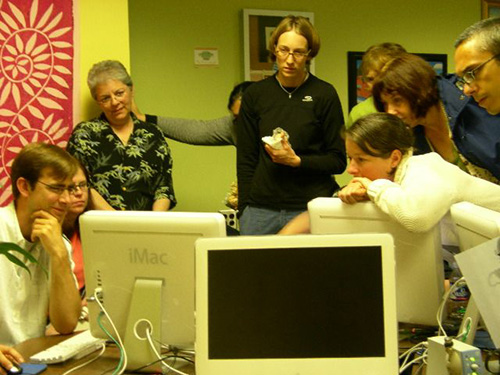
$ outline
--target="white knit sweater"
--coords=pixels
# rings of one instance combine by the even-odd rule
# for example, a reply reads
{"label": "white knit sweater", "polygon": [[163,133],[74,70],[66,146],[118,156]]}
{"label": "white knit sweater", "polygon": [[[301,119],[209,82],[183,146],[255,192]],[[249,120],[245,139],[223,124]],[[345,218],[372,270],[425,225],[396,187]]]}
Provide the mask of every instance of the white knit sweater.
{"label": "white knit sweater", "polygon": [[386,179],[375,180],[368,186],[368,194],[371,200],[386,213],[396,220],[409,230],[415,232],[424,232],[432,228],[447,212],[452,204],[463,201],[467,201],[500,212],[500,186],[484,180],[471,176],[452,164],[445,161],[436,153],[429,153],[424,155],[404,157],[396,172],[394,182]]}

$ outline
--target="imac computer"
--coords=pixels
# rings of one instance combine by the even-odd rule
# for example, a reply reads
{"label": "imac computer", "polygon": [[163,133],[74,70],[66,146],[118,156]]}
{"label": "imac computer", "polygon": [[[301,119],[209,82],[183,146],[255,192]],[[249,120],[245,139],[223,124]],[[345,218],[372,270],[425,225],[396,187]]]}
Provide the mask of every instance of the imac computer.
{"label": "imac computer", "polygon": [[438,326],[436,315],[444,292],[444,270],[442,256],[440,232],[438,226],[425,233],[416,233],[408,231],[401,225],[392,219],[371,202],[362,202],[355,204],[346,204],[337,198],[317,198],[308,203],[311,230],[311,234],[372,233],[390,233],[394,238],[396,262],[396,274],[397,308],[399,322],[432,326]]}
{"label": "imac computer", "polygon": [[[136,211],[88,211],[80,217],[81,238],[85,267],[85,274],[91,332],[94,337],[108,338],[99,325],[101,308],[91,297],[96,295],[108,313],[123,341],[128,359],[127,369],[136,369],[148,363],[154,362],[157,358],[145,336],[146,329],[151,329],[157,352],[161,343],[174,347],[192,350],[194,346],[195,330],[194,306],[195,300],[195,241],[201,237],[224,237],[226,233],[225,218],[218,213],[158,212]],[[108,319],[102,317],[102,323],[109,332],[114,334]],[[146,370],[158,371],[158,366]]]}
{"label": "imac computer", "polygon": [[463,320],[461,328],[461,332],[465,330],[469,332],[466,339],[466,343],[473,344],[478,323],[481,316],[496,347],[500,347],[500,320],[498,316],[498,298],[500,294],[500,258],[497,254],[498,250],[498,243],[497,239],[500,235],[500,213],[468,202],[460,202],[452,206],[450,210],[452,219],[456,228],[461,252],[455,257],[470,290],[471,294]]}
{"label": "imac computer", "polygon": [[483,207],[478,206],[468,202],[461,202],[453,205],[450,209],[452,220],[455,226],[458,237],[460,250],[464,251],[476,246],[484,242],[500,236],[500,213]]}
{"label": "imac computer", "polygon": [[322,236],[308,235],[286,236],[255,236],[199,239],[196,243],[196,374],[201,375],[286,375],[293,374],[310,375],[349,374],[394,375],[398,373],[398,346],[395,292],[395,262],[392,236],[386,234]]}

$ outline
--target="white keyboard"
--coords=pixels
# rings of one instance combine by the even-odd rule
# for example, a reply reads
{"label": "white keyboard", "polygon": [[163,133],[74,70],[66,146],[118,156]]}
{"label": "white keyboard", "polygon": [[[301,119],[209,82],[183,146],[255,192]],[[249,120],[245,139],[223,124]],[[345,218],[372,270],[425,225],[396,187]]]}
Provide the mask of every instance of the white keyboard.
{"label": "white keyboard", "polygon": [[38,353],[30,357],[30,362],[37,363],[51,364],[63,362],[71,358],[77,359],[85,356],[101,348],[106,340],[93,337],[90,332],[87,330]]}

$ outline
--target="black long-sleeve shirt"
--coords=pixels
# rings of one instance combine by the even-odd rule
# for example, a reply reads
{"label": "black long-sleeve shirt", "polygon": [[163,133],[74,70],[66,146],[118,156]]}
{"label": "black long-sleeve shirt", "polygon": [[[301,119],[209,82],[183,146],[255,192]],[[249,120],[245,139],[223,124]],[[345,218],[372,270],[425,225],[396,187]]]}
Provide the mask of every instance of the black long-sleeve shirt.
{"label": "black long-sleeve shirt", "polygon": [[[237,154],[237,164],[239,195],[239,207],[240,213],[246,205],[277,209],[306,209],[308,201],[319,196],[330,196],[338,186],[331,175],[342,173],[346,166],[345,146],[340,134],[344,123],[340,100],[334,87],[310,74],[308,79],[290,96],[279,84],[275,76],[268,78],[249,87],[245,93],[236,128],[238,141]],[[265,150],[261,138],[272,134],[275,127],[280,127],[288,132],[290,145],[301,159],[301,165],[297,168],[274,163]]]}

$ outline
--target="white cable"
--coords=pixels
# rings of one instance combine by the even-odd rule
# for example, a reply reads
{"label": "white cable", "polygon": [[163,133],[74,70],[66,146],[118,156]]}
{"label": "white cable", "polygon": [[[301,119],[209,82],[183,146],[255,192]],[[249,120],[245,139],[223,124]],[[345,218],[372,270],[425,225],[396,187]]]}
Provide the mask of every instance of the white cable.
{"label": "white cable", "polygon": [[125,348],[122,341],[121,337],[112,320],[105,308],[102,304],[98,297],[98,293],[102,291],[102,289],[97,287],[94,291],[94,296],[95,300],[98,304],[102,312],[104,313],[113,329],[118,340],[121,351],[123,355],[124,360],[121,368],[118,373],[120,375],[125,371],[127,364],[127,356]]}
{"label": "white cable", "polygon": [[106,344],[104,342],[102,345],[101,351],[93,358],[68,370],[61,375],[66,375],[71,373],[93,362],[102,356],[106,348]]}
{"label": "white cable", "polygon": [[188,375],[188,374],[176,369],[165,362],[155,347],[153,340],[151,336],[151,331],[149,327],[146,331],[147,338],[150,346],[156,356],[165,367],[169,370],[181,375]]}
{"label": "white cable", "polygon": [[415,345],[402,354],[400,355],[399,359],[401,360],[404,358],[400,366],[400,370],[402,368],[407,368],[408,359],[410,358],[410,355],[416,352],[421,349],[425,349],[421,356],[417,358],[422,359],[425,361],[425,359],[427,356],[427,351],[426,346],[427,348],[427,342],[422,342]]}
{"label": "white cable", "polygon": [[418,349],[423,348],[425,348],[427,344],[427,342],[421,342],[408,349],[403,353],[399,356],[399,359],[401,359],[405,356],[409,355],[410,354]]}
{"label": "white cable", "polygon": [[444,308],[449,297],[452,292],[456,289],[463,284],[467,284],[465,283],[465,279],[466,278],[462,277],[459,279],[452,285],[450,287],[445,293],[442,300],[437,312],[436,316],[439,328],[438,332],[438,336],[441,336],[441,332],[443,336],[447,337],[447,334],[442,324],[442,320],[443,316]]}
{"label": "white cable", "polygon": [[411,361],[406,364],[406,365],[402,367],[401,366],[399,371],[400,375],[402,373],[408,368],[414,364],[420,361],[424,361],[427,357],[427,355],[426,354],[419,357],[415,358]]}

